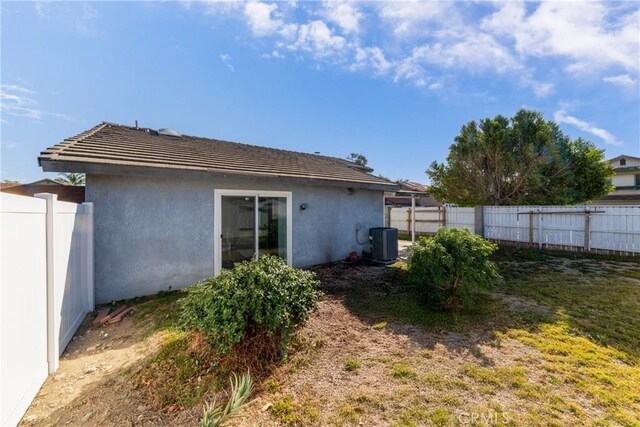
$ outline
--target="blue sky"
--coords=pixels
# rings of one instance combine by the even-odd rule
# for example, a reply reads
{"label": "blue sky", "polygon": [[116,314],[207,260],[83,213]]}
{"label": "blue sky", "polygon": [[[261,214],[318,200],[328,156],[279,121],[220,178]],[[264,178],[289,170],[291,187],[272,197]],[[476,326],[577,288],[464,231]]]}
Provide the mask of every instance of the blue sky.
{"label": "blue sky", "polygon": [[46,175],[38,168],[36,159],[39,151],[104,120],[153,128],[170,127],[187,134],[343,157],[354,151],[365,154],[376,173],[392,178],[427,182],[424,172],[433,160],[443,161],[453,140],[465,122],[499,114],[510,116],[521,107],[532,108],[559,122],[566,134],[591,140],[611,158],[622,153],[640,156],[640,14],[638,2],[506,2],[184,2],[48,2],[1,3],[1,179],[34,180]]}

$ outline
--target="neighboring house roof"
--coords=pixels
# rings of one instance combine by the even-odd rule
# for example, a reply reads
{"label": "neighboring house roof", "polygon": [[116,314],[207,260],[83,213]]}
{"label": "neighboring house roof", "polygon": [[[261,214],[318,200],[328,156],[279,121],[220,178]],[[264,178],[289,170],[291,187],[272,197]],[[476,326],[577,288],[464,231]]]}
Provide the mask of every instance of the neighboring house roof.
{"label": "neighboring house roof", "polygon": [[85,200],[85,187],[83,186],[66,185],[49,179],[44,179],[30,183],[6,187],[2,187],[0,191],[12,194],[27,196],[32,197],[36,194],[41,193],[50,193],[58,195],[58,200],[74,203],[83,203]]}
{"label": "neighboring house roof", "polygon": [[372,170],[339,158],[290,151],[185,135],[170,136],[148,129],[132,127],[105,122],[42,152],[38,160],[44,171],[100,173],[108,173],[119,168],[143,168],[260,176],[297,178],[355,183],[386,189],[396,189],[398,184],[370,174]]}
{"label": "neighboring house roof", "polygon": [[628,159],[640,161],[640,157],[638,157],[627,155],[620,155],[618,156],[608,160],[610,162],[614,162],[619,160],[623,158],[626,159]]}
{"label": "neighboring house roof", "polygon": [[396,183],[401,186],[398,192],[409,193],[427,193],[427,185],[409,181],[401,180]]}

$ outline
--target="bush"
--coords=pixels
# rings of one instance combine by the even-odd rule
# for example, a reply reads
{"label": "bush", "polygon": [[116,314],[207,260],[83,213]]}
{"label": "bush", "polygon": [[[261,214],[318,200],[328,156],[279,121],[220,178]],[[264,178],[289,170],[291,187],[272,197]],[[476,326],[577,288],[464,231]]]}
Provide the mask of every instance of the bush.
{"label": "bush", "polygon": [[433,305],[440,308],[451,309],[467,308],[473,306],[476,301],[475,295],[479,289],[488,289],[500,279],[495,266],[488,258],[497,249],[497,245],[469,232],[465,229],[448,229],[441,228],[434,237],[420,237],[411,251],[408,260],[408,281],[419,288],[428,302]]}
{"label": "bush", "polygon": [[215,347],[220,354],[225,354],[234,349],[240,353],[268,362],[281,355],[297,328],[305,323],[311,310],[315,307],[319,294],[316,288],[319,284],[313,273],[292,268],[279,258],[274,256],[263,256],[257,260],[247,261],[235,264],[233,269],[223,270],[219,276],[207,280],[192,287],[181,303],[182,312],[179,323],[184,329],[200,331],[207,341]]}

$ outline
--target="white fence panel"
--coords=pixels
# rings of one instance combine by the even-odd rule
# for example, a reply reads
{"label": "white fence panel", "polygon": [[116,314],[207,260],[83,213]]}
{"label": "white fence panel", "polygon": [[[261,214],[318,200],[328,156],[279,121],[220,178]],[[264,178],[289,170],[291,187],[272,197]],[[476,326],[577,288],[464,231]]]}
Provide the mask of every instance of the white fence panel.
{"label": "white fence panel", "polygon": [[0,226],[1,246],[0,259],[1,263],[0,282],[0,426],[16,425],[19,421],[46,378],[48,373],[47,356],[47,316],[46,281],[47,277],[46,240],[46,201],[8,194],[0,192]]}
{"label": "white fence panel", "polygon": [[598,213],[590,215],[590,245],[591,249],[597,249],[640,253],[640,206],[596,206],[592,209],[599,210],[604,210],[606,213]]}
{"label": "white fence panel", "polygon": [[583,206],[484,206],[484,237],[491,240],[530,243],[540,246],[557,247],[561,249],[601,250],[640,253],[640,206],[581,205]]}
{"label": "white fence panel", "polygon": [[[442,225],[445,213],[444,208],[432,207],[415,207],[415,227],[416,233],[423,234],[435,234]],[[400,207],[398,208],[389,208],[390,217],[389,226],[396,228],[400,231],[406,233],[411,233],[411,208]]]}
{"label": "white fence panel", "polygon": [[484,208],[484,237],[491,240],[502,241],[529,242],[529,217],[526,215],[518,215],[519,207],[488,206]]}
{"label": "white fence panel", "polygon": [[0,421],[2,425],[16,425],[48,374],[57,370],[60,356],[87,313],[93,310],[93,214],[91,202],[80,205],[57,201],[55,195],[41,193],[34,198],[0,193],[0,200],[2,252],[1,257],[2,269],[0,289],[0,333],[2,349],[0,355]]}
{"label": "white fence panel", "polygon": [[445,224],[446,228],[465,228],[469,230],[473,233],[475,229],[475,208],[451,207],[447,207],[445,213],[446,211],[446,219]]}
{"label": "white fence panel", "polygon": [[[640,253],[640,206],[578,205],[574,206],[485,206],[477,219],[475,208],[445,207],[416,208],[415,217],[416,232],[420,234],[435,234],[443,224],[448,228],[466,228],[473,232],[482,232],[485,238],[496,241],[525,243],[531,245],[569,250],[596,250],[632,253]],[[411,208],[388,208],[389,221],[386,223],[406,233],[411,233]]]}

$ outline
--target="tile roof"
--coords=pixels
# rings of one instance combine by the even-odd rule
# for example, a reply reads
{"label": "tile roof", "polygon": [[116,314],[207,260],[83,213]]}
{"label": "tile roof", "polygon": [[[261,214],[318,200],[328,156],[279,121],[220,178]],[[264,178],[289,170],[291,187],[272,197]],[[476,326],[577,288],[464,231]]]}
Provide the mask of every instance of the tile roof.
{"label": "tile roof", "polygon": [[371,174],[372,169],[359,166],[346,160],[325,156],[257,146],[186,135],[174,136],[165,135],[149,129],[137,128],[105,122],[70,138],[42,152],[38,159],[39,163],[45,171],[61,170],[49,166],[53,163],[62,164],[68,171],[85,172],[81,165],[127,166],[166,169],[174,169],[220,173],[233,173],[250,175],[315,179],[358,183],[397,187],[395,183]]}

